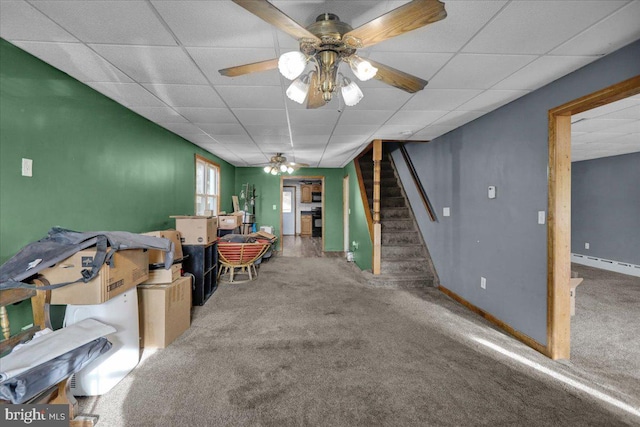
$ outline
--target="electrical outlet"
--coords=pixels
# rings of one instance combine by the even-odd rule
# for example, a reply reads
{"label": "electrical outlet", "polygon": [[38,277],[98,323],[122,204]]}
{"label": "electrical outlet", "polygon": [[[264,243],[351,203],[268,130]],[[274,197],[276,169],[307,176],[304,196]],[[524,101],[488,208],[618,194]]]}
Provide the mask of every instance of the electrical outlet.
{"label": "electrical outlet", "polygon": [[22,176],[31,177],[32,177],[33,167],[33,161],[32,159],[22,158]]}
{"label": "electrical outlet", "polygon": [[481,277],[481,281],[480,285],[482,289],[486,289],[486,279],[485,277]]}
{"label": "electrical outlet", "polygon": [[443,207],[443,216],[445,217],[449,217],[450,215],[450,208],[448,207]]}
{"label": "electrical outlet", "polygon": [[589,243],[585,243],[585,249],[588,249],[586,250],[590,249],[590,244]]}
{"label": "electrical outlet", "polygon": [[274,204],[273,206],[273,210],[277,210],[277,205]]}
{"label": "electrical outlet", "polygon": [[538,224],[543,225],[545,224],[546,220],[546,212],[544,211],[538,211]]}

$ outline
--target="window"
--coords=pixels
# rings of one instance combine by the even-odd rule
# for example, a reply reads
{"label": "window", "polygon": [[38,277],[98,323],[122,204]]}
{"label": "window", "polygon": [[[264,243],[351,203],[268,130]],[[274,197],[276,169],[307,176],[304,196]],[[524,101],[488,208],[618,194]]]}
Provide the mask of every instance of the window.
{"label": "window", "polygon": [[201,156],[196,155],[196,164],[195,162],[196,176],[195,203],[195,215],[217,215],[219,211],[219,183],[220,169],[218,165]]}

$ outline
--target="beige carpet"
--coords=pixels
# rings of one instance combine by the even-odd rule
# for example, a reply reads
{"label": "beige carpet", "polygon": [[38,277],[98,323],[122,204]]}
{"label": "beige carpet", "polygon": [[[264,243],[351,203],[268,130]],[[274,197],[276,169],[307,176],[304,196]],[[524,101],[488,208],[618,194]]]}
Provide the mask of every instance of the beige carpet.
{"label": "beige carpet", "polygon": [[[100,414],[102,426],[373,426],[562,425],[589,426],[640,425],[639,418],[593,395],[607,390],[578,376],[570,365],[553,362],[498,331],[435,289],[411,292],[370,287],[362,283],[359,271],[341,259],[321,258],[311,259],[277,257],[262,265],[256,282],[221,286],[205,306],[193,309],[193,326],[167,349],[157,351],[105,396],[81,399],[82,411]],[[637,402],[622,402],[622,406],[633,407]]]}

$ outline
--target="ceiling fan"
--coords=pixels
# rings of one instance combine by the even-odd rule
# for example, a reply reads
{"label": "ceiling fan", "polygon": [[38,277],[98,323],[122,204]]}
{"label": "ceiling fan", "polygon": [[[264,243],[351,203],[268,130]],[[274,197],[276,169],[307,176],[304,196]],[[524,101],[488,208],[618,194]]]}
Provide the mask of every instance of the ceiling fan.
{"label": "ceiling fan", "polygon": [[296,170],[302,167],[307,167],[310,165],[305,163],[288,162],[286,157],[281,153],[277,153],[276,155],[271,157],[268,165],[264,166],[264,171],[273,175],[278,175],[284,173],[292,174]]}
{"label": "ceiling fan", "polygon": [[[301,104],[307,99],[307,108],[320,108],[332,99],[334,92],[339,88],[346,105],[356,105],[364,96],[359,87],[349,79],[340,73],[338,69],[341,62],[347,63],[358,79],[364,81],[373,78],[410,93],[414,93],[424,88],[428,82],[425,80],[377,62],[363,59],[356,54],[357,49],[369,47],[388,39],[441,20],[447,16],[443,3],[438,0],[413,0],[355,29],[339,19],[337,15],[330,13],[319,15],[314,23],[303,27],[266,0],[232,0],[238,5],[297,39],[300,47],[298,51],[286,52],[278,58],[219,70],[220,74],[231,77],[278,68],[283,76],[293,81],[285,93],[289,98]],[[303,75],[308,62],[314,63],[313,70]]]}

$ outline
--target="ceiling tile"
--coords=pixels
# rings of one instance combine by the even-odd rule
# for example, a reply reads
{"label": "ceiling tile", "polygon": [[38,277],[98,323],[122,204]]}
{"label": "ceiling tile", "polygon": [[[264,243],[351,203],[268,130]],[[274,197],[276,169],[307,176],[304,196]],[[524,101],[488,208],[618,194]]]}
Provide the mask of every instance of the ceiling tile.
{"label": "ceiling tile", "polygon": [[[602,117],[623,110],[631,108],[634,111],[639,111],[636,109],[640,108],[640,97],[630,97],[598,107],[573,116],[572,117],[572,123],[584,118],[589,118]],[[621,118],[636,118],[634,117],[618,117]]]}
{"label": "ceiling tile", "polygon": [[261,86],[281,86],[281,80],[280,75],[277,69],[251,73],[235,77],[222,76],[218,71],[221,69],[253,63],[272,59],[277,57],[276,52],[274,48],[197,48],[190,47],[187,50],[196,63],[212,84],[217,85],[238,85]]}
{"label": "ceiling tile", "polygon": [[327,127],[333,127],[337,121],[340,115],[339,111],[328,109],[323,109],[309,110],[305,109],[303,110],[292,110],[289,112],[289,116],[292,126],[311,125],[323,125]]}
{"label": "ceiling tile", "polygon": [[430,89],[487,89],[529,63],[537,57],[530,55],[490,55],[462,54],[453,58],[431,81],[429,85]]}
{"label": "ceiling tile", "polygon": [[530,92],[529,91],[521,90],[495,90],[491,89],[482,93],[459,107],[460,110],[469,111],[483,111],[488,112],[496,109]]}
{"label": "ceiling tile", "polygon": [[364,110],[394,110],[400,108],[412,95],[397,88],[368,88],[362,92],[364,92],[364,98],[356,105],[348,108]]}
{"label": "ceiling tile", "polygon": [[371,54],[369,57],[373,60],[392,67],[403,72],[407,73],[426,80],[430,80],[435,74],[439,70],[453,57],[454,53],[421,53],[399,52],[382,52]]}
{"label": "ceiling tile", "polygon": [[421,111],[432,110],[449,111],[453,110],[459,106],[482,92],[480,89],[434,89],[428,88],[415,94],[403,107],[401,111],[408,110],[423,110]]}
{"label": "ceiling tile", "polygon": [[437,125],[441,125],[457,127],[461,126],[487,113],[478,111],[452,111],[446,115],[441,118],[437,120],[432,124]]}
{"label": "ceiling tile", "polygon": [[147,107],[166,107],[164,103],[144,88],[136,83],[122,83],[100,82],[87,82],[86,84],[106,96],[128,107],[134,106]]}
{"label": "ceiling tile", "polygon": [[581,146],[595,142],[603,141],[619,137],[623,134],[619,133],[613,132],[574,132],[572,128],[572,132],[571,139],[572,147],[575,145],[581,145]]}
{"label": "ceiling tile", "polygon": [[202,74],[180,47],[144,46],[102,45],[89,45],[106,59],[138,82],[143,83],[164,83],[207,84],[206,80]]}
{"label": "ceiling tile", "polygon": [[596,22],[604,18],[626,3],[626,1],[607,1],[517,1],[509,3],[506,7],[463,48],[463,52],[477,53],[542,54],[548,52]]}
{"label": "ceiling tile", "polygon": [[241,123],[245,125],[275,125],[286,126],[287,124],[286,115],[284,109],[233,109],[233,112]]}
{"label": "ceiling tile", "polygon": [[225,101],[230,108],[247,108],[284,109],[284,95],[281,87],[277,86],[216,86],[216,90]]}
{"label": "ceiling tile", "polygon": [[422,129],[425,126],[418,124],[414,124],[412,125],[384,125],[375,131],[373,135],[372,139],[381,138],[395,140],[402,140],[406,139],[414,133]]}
{"label": "ceiling tile", "polygon": [[58,42],[75,42],[78,40],[47,17],[24,1],[2,1],[0,4],[0,37],[10,41],[23,40]]}
{"label": "ceiling tile", "polygon": [[217,124],[201,123],[196,123],[197,126],[204,131],[214,137],[221,135],[241,135],[246,136],[247,134],[244,128],[239,124],[221,123]]}
{"label": "ceiling tile", "polygon": [[228,1],[166,1],[152,1],[153,5],[180,41],[184,46],[227,47],[273,47],[273,27],[240,6]]}
{"label": "ceiling tile", "polygon": [[180,134],[185,134],[189,135],[194,134],[200,134],[205,133],[201,129],[194,125],[190,123],[158,123],[158,124],[175,133]]}
{"label": "ceiling tile", "polygon": [[222,144],[229,145],[234,145],[243,146],[256,148],[255,144],[251,138],[245,134],[243,135],[216,135],[215,139]]}
{"label": "ceiling tile", "polygon": [[416,133],[407,139],[417,141],[426,141],[434,139],[456,128],[456,125],[431,125],[426,128]]}
{"label": "ceiling tile", "polygon": [[209,136],[205,134],[190,134],[187,139],[192,142],[198,145],[202,146],[206,144],[209,147],[214,147],[219,144],[218,142]]}
{"label": "ceiling tile", "polygon": [[167,46],[176,44],[171,34],[167,31],[146,1],[37,1],[32,4],[81,40],[88,43],[104,43],[146,45],[163,45]]}
{"label": "ceiling tile", "polygon": [[334,125],[335,124],[331,124],[327,126],[319,124],[314,125],[308,125],[292,126],[292,134],[295,142],[299,137],[316,136],[327,136],[331,135]]}
{"label": "ceiling tile", "polygon": [[289,136],[289,131],[286,125],[282,126],[264,125],[247,125],[246,128],[248,132],[252,135],[259,136]]}
{"label": "ceiling tile", "polygon": [[395,112],[395,110],[363,110],[345,109],[340,117],[340,125],[375,125],[379,126],[386,122]]}
{"label": "ceiling tile", "polygon": [[186,119],[178,113],[172,109],[168,107],[128,107],[133,111],[150,120],[157,123],[187,123],[187,119]]}
{"label": "ceiling tile", "polygon": [[119,70],[82,43],[57,43],[22,41],[18,41],[13,44],[15,44],[22,49],[39,58],[45,62],[63,71],[78,80],[85,82],[132,82],[132,80]]}
{"label": "ceiling tile", "polygon": [[448,113],[448,111],[420,111],[416,110],[406,111],[401,110],[388,120],[385,125],[409,126],[411,128],[417,126],[421,128],[430,124],[434,121]]}
{"label": "ceiling tile", "polygon": [[[472,36],[490,20],[507,2],[506,1],[445,1],[445,8],[448,15],[444,20],[393,38],[380,43],[372,48],[373,52],[381,51],[404,52],[410,51],[415,52],[457,52],[470,40]],[[394,8],[406,2],[391,2]]]}
{"label": "ceiling tile", "polygon": [[380,127],[380,124],[362,125],[355,125],[339,123],[334,130],[333,135],[371,135],[376,129]]}
{"label": "ceiling tile", "polygon": [[294,135],[294,146],[296,150],[304,148],[311,148],[313,151],[320,147],[324,147],[327,143],[329,139],[329,135],[316,135],[312,134],[300,135]]}
{"label": "ceiling tile", "polygon": [[165,84],[144,84],[144,87],[151,91],[170,106],[179,107],[185,107],[216,108],[225,107],[224,102],[211,87],[202,85]]}
{"label": "ceiling tile", "polygon": [[[624,129],[624,125],[629,125],[635,121],[631,119],[601,119],[596,118],[592,119],[588,119],[576,122],[571,125],[572,130],[578,132],[596,132],[605,131],[610,132],[615,129],[615,133],[620,129]],[[621,133],[626,133],[628,132],[622,131]]]}
{"label": "ceiling tile", "polygon": [[534,90],[543,86],[597,59],[595,56],[544,56],[535,60],[498,83],[492,88],[496,89],[527,90]]}
{"label": "ceiling tile", "polygon": [[232,123],[237,124],[238,122],[235,116],[227,108],[202,108],[180,107],[176,107],[175,110],[185,117],[185,118],[194,123]]}
{"label": "ceiling tile", "polygon": [[555,55],[604,55],[612,52],[640,38],[640,5],[640,1],[633,1],[619,10],[609,17],[604,20],[599,22],[555,49],[551,53]]}

